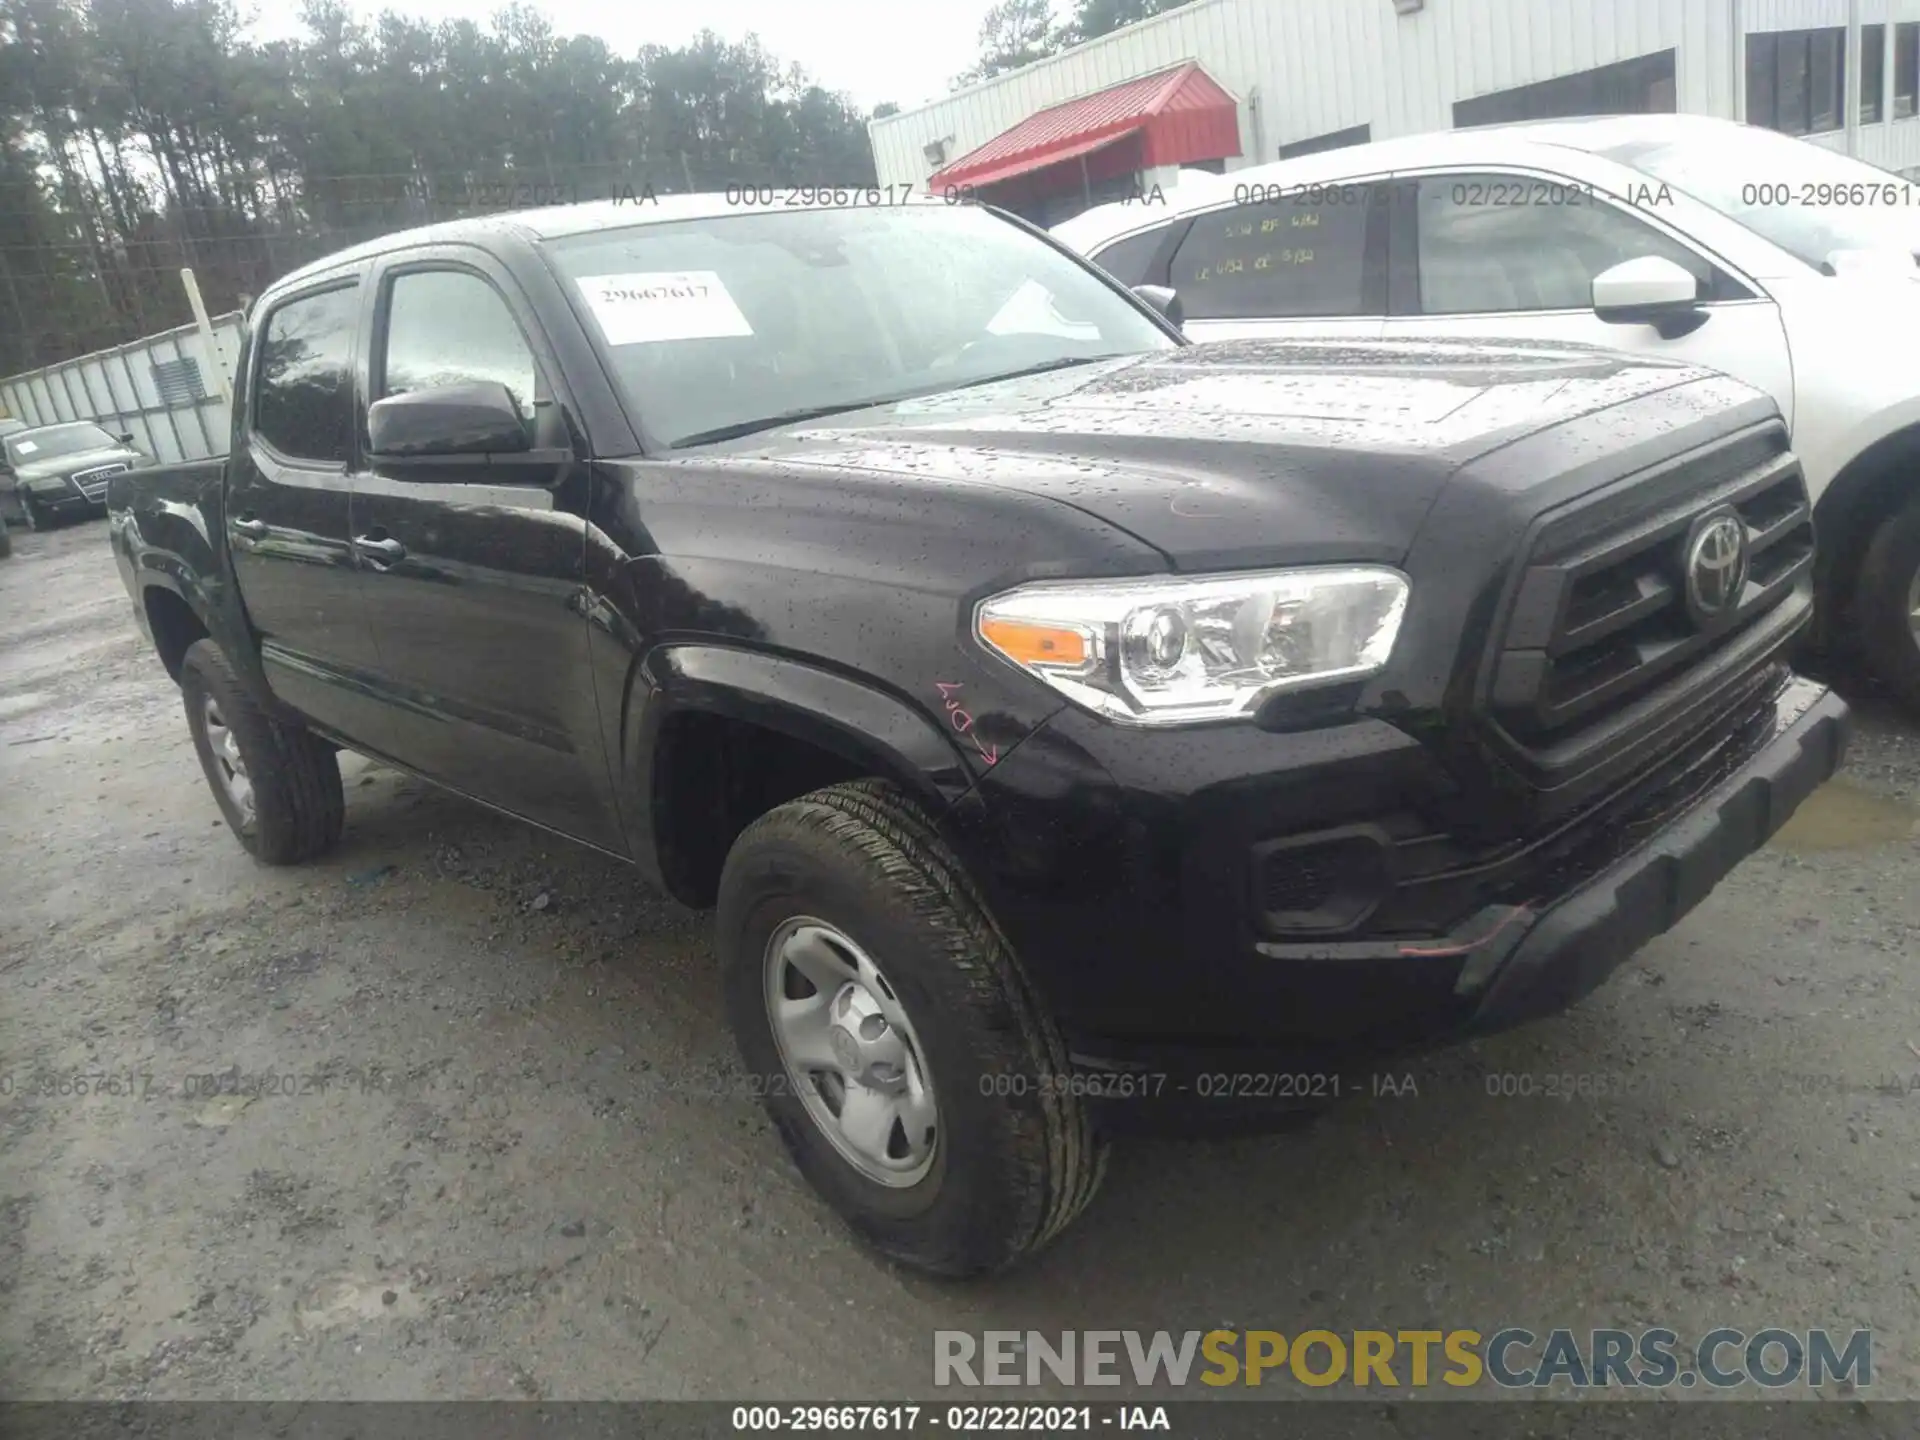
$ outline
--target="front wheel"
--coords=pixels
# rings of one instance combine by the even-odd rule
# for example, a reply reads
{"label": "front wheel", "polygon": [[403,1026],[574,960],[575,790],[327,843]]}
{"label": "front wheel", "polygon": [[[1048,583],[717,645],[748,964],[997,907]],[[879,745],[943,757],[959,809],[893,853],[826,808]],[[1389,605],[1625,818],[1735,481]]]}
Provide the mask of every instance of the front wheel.
{"label": "front wheel", "polygon": [[1875,675],[1911,714],[1920,715],[1920,500],[1882,522],[1867,547],[1856,588],[1854,609],[1860,644]]}
{"label": "front wheel", "polygon": [[902,791],[879,781],[831,786],[776,808],[745,829],[727,858],[718,896],[717,948],[725,970],[730,1018],[750,1079],[804,1177],[865,1240],[896,1261],[933,1274],[968,1277],[1004,1269],[1053,1239],[1089,1202],[1104,1172],[1106,1152],[1073,1088],[1066,1048],[1030,981],[930,820]]}
{"label": "front wheel", "polygon": [[241,684],[223,653],[210,639],[190,645],[181,664],[180,683],[191,736],[214,797],[230,828],[246,850],[265,865],[288,865],[314,858],[331,848],[342,832],[344,813],[343,785],[334,749],[304,728],[269,716]]}

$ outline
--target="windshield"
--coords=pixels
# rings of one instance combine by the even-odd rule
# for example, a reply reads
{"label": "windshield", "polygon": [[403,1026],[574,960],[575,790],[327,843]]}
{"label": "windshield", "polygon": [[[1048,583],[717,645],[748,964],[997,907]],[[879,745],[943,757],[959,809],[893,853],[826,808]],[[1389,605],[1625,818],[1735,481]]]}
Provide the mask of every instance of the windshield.
{"label": "windshield", "polygon": [[30,464],[42,460],[102,448],[120,448],[120,442],[95,425],[83,423],[33,429],[7,436],[4,441],[9,462],[16,465]]}
{"label": "windshield", "polygon": [[1836,252],[1896,250],[1908,256],[1920,250],[1920,188],[1891,172],[1771,130],[1745,128],[1728,130],[1725,139],[1638,140],[1596,150],[1597,154],[1637,169],[1736,220],[1812,266],[1822,269]]}
{"label": "windshield", "polygon": [[775,419],[881,403],[1034,370],[1170,348],[1177,342],[1093,273],[1032,235],[977,207],[910,206],[883,210],[813,210],[639,226],[550,241],[549,251],[599,324],[625,397],[649,433],[671,445],[701,443]]}

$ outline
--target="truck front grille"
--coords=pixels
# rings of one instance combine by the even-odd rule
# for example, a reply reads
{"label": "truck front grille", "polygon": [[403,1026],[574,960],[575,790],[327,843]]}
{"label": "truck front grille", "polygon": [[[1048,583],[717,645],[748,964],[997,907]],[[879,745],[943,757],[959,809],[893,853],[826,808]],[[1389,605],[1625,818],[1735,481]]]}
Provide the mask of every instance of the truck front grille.
{"label": "truck front grille", "polygon": [[[1772,424],[1688,454],[1547,515],[1535,525],[1503,629],[1497,629],[1485,695],[1498,746],[1529,787],[1575,805],[1592,789],[1576,780],[1635,747],[1676,744],[1749,695],[1810,610],[1814,530],[1804,478],[1781,426]],[[1735,534],[1745,570],[1729,560]]]}

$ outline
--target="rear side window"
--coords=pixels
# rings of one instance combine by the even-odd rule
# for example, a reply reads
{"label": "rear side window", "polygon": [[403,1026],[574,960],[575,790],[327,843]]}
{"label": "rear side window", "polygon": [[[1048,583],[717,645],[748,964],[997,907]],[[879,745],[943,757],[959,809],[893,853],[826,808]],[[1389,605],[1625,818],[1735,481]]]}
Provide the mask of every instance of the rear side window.
{"label": "rear side window", "polygon": [[1151,282],[1153,260],[1166,238],[1169,226],[1160,226],[1141,234],[1127,237],[1105,247],[1092,256],[1093,261],[1124,285],[1132,286]]}
{"label": "rear side window", "polygon": [[1288,195],[1198,216],[1175,257],[1170,281],[1181,297],[1187,319],[1241,319],[1327,317],[1378,313],[1366,307],[1367,239],[1373,185],[1328,186],[1321,194]]}
{"label": "rear side window", "polygon": [[351,364],[359,293],[356,285],[297,298],[275,308],[264,321],[254,400],[254,431],[275,450],[288,457],[330,464],[343,464],[349,457],[352,395]]}
{"label": "rear side window", "polygon": [[437,386],[486,381],[500,382],[509,389],[524,419],[532,419],[538,386],[535,357],[505,300],[487,281],[467,271],[405,271],[392,281],[389,300],[382,394],[391,395]]}

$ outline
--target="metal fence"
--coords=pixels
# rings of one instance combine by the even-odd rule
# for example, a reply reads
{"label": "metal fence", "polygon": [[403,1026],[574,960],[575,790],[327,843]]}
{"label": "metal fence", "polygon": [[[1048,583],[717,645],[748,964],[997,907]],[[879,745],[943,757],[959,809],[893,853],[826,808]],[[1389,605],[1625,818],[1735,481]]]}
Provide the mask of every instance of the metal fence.
{"label": "metal fence", "polygon": [[229,411],[226,396],[241,349],[244,316],[236,310],[210,319],[214,354],[209,356],[197,325],[186,325],[106,350],[0,380],[0,414],[36,425],[79,420],[94,420],[113,433],[132,433],[136,446],[168,463],[224,455],[229,446]]}

